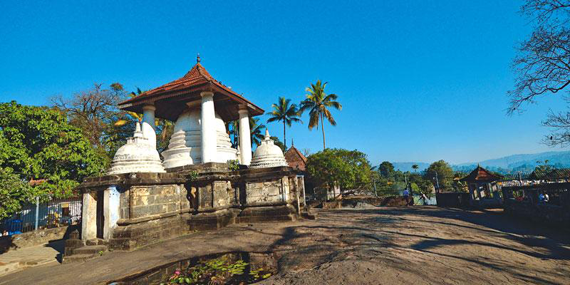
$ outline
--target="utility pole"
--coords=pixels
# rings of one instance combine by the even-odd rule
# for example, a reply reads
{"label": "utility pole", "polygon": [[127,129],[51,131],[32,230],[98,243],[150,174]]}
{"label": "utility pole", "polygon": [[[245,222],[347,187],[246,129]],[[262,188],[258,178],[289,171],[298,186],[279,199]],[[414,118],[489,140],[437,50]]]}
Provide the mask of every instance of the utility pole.
{"label": "utility pole", "polygon": [[376,181],[377,180],[373,179],[373,183],[374,193],[377,198],[378,196],[376,185]]}
{"label": "utility pole", "polygon": [[439,193],[440,188],[438,178],[438,174],[436,170],[435,175],[436,182],[437,192]]}

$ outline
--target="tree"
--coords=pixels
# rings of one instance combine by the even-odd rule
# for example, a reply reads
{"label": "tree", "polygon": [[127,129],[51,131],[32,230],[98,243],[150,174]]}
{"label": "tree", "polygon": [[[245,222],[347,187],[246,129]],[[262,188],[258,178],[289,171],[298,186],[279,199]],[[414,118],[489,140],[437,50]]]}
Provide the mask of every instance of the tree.
{"label": "tree", "polygon": [[319,185],[330,189],[336,185],[340,187],[341,191],[351,189],[355,189],[363,187],[370,187],[371,168],[365,154],[356,150],[352,151],[341,149],[325,149],[326,150],[310,155],[307,162],[307,170],[311,179]]}
{"label": "tree", "polygon": [[23,182],[18,175],[13,173],[12,169],[6,168],[0,168],[0,220],[9,217],[14,213],[21,209],[22,205],[33,200],[34,196],[31,188],[28,183]]}
{"label": "tree", "polygon": [[325,90],[327,83],[326,81],[323,85],[319,79],[315,84],[311,84],[311,87],[306,88],[307,95],[305,100],[301,102],[300,113],[303,113],[308,110],[310,119],[308,127],[311,130],[321,124],[323,139],[323,149],[326,149],[326,145],[324,125],[324,119],[326,118],[332,126],[336,126],[336,122],[328,108],[334,108],[338,110],[342,110],[342,105],[336,101],[339,97],[335,94],[326,95]]}
{"label": "tree", "polygon": [[394,178],[395,170],[393,164],[387,161],[384,161],[379,165],[378,170],[380,174],[381,177],[388,179],[392,179]]}
{"label": "tree", "polygon": [[118,83],[110,84],[110,89],[104,89],[101,84],[95,84],[93,88],[88,90],[79,92],[75,94],[70,98],[59,96],[51,98],[53,105],[68,116],[70,124],[77,127],[82,131],[84,135],[99,152],[106,154],[109,162],[116,151],[132,133],[134,126],[115,126],[114,123],[123,117],[122,113],[117,107],[117,103],[124,97],[124,90],[122,85]]}
{"label": "tree", "polygon": [[443,160],[439,160],[431,164],[426,171],[424,178],[429,181],[433,183],[437,187],[439,183],[438,191],[451,191],[452,187],[452,183],[454,175],[453,171],[449,164]]}
{"label": "tree", "polygon": [[[64,114],[57,110],[44,107],[23,106],[13,102],[0,104],[0,179],[4,190],[0,190],[2,203],[0,209],[3,215],[18,208],[17,206],[31,197],[40,196],[44,199],[51,197],[61,198],[71,196],[75,187],[86,177],[102,173],[105,169],[105,156],[98,152],[84,135],[80,129],[71,125]],[[32,180],[38,180],[43,182],[33,186],[27,184]],[[10,189],[9,193],[4,189]]]}
{"label": "tree", "polygon": [[[508,113],[511,114],[516,111],[520,111],[521,106],[525,103],[533,103],[537,97],[549,94],[555,94],[568,89],[570,81],[570,0],[526,0],[520,11],[528,17],[535,26],[530,38],[521,43],[518,49],[519,53],[513,61],[513,66],[517,76],[515,80],[515,88],[508,93],[511,99]],[[551,111],[543,125],[552,128],[553,133],[545,138],[546,143],[552,145],[568,145],[570,141],[570,112],[563,113],[556,113]]]}
{"label": "tree", "polygon": [[[251,138],[251,142],[252,146],[254,145],[259,146],[264,138],[265,136],[263,130],[267,127],[264,125],[259,123],[260,119],[251,117],[249,119]],[[239,121],[231,121],[226,123],[226,127],[228,134],[232,139],[232,147],[237,148],[239,144]]]}
{"label": "tree", "polygon": [[415,164],[414,165],[413,163],[412,168],[414,171],[415,172],[417,172],[418,168],[419,170],[419,165]]}
{"label": "tree", "polygon": [[[160,153],[168,148],[169,141],[172,134],[174,130],[174,123],[170,120],[159,118],[155,118],[155,128],[157,136],[157,149]],[[134,123],[137,121],[142,123],[143,114],[133,112],[129,111],[123,111],[119,113],[119,118],[114,124],[115,127],[120,127],[127,126],[127,132],[129,136],[132,135],[132,131],[135,127]],[[128,94],[128,98],[133,98],[142,95],[144,92],[138,87],[136,92],[132,92]],[[121,141],[121,145],[124,143],[125,137]]]}
{"label": "tree", "polygon": [[271,116],[267,121],[268,123],[276,121],[283,122],[283,141],[285,148],[287,148],[286,139],[286,126],[291,126],[293,122],[302,122],[299,118],[300,114],[299,110],[296,104],[290,104],[291,100],[283,97],[278,97],[278,104],[272,104],[273,111],[266,113]]}

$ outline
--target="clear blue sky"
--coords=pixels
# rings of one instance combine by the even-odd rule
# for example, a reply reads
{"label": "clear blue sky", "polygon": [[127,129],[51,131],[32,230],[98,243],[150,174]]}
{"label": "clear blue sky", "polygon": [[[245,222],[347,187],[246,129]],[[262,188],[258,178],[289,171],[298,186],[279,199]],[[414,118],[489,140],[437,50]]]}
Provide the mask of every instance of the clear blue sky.
{"label": "clear blue sky", "polygon": [[[455,163],[476,161],[519,153],[531,153],[552,150],[539,143],[548,130],[539,125],[549,108],[563,110],[561,95],[544,98],[521,115],[506,116],[507,91],[512,88],[514,76],[510,66],[517,44],[527,36],[531,28],[518,11],[521,1],[344,1],[324,3],[288,0],[284,1],[114,1],[29,1],[0,1],[0,101],[16,100],[22,104],[49,105],[48,97],[58,94],[69,95],[89,88],[96,82],[107,84],[120,81],[128,90],[153,88],[182,76],[194,65],[197,52],[201,54],[203,64],[213,76],[268,111],[279,95],[298,101],[303,100],[305,87],[319,79],[329,82],[328,92],[338,94],[344,110],[332,111],[338,123],[336,127],[326,126],[328,146],[362,150],[375,165],[383,160],[431,162],[440,159]],[[320,130],[307,131],[307,116],[303,125],[296,125],[288,130],[288,138],[294,138],[296,147],[318,151],[323,147]],[[268,125],[272,134],[282,136],[282,125],[274,123]]]}

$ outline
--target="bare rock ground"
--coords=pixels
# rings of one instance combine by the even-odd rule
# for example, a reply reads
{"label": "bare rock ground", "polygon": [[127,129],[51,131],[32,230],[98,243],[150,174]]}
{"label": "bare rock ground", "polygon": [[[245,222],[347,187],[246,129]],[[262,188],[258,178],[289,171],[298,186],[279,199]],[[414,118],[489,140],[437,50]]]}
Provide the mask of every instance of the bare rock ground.
{"label": "bare rock ground", "polygon": [[159,243],[131,252],[112,252],[100,257],[78,264],[50,264],[29,269],[0,278],[0,284],[101,284],[166,263],[194,256],[232,251],[273,252],[278,259],[279,274],[263,282],[269,284],[521,284],[529,283],[544,284],[570,284],[570,234],[565,230],[533,224],[506,216],[500,211],[467,211],[429,207],[411,207],[405,208],[350,209],[320,211],[318,220],[276,224],[236,225],[214,232],[198,233]]}

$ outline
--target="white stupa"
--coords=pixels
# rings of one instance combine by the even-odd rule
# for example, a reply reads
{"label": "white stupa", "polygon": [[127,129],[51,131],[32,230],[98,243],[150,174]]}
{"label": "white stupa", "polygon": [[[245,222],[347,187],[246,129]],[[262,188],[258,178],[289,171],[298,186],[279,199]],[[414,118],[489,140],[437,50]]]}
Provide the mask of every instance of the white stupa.
{"label": "white stupa", "polygon": [[[183,113],[177,120],[174,127],[173,133],[169,142],[168,149],[163,152],[164,160],[163,164],[166,169],[177,167],[190,164],[197,164],[203,162],[202,155],[202,148],[201,114],[199,109],[191,109]],[[211,162],[225,163],[229,160],[235,160],[238,158],[236,149],[232,148],[229,136],[226,132],[225,123],[217,113],[215,115],[213,126],[215,130],[215,143],[216,147],[215,154],[212,158]]]}
{"label": "white stupa", "polygon": [[274,142],[271,138],[267,129],[266,128],[265,138],[257,148],[255,152],[251,163],[250,168],[264,168],[275,167],[288,166],[281,148],[274,144]]}
{"label": "white stupa", "polygon": [[159,154],[150,140],[144,136],[139,122],[137,122],[135,131],[133,137],[127,139],[127,143],[118,149],[114,156],[111,166],[107,174],[113,174],[149,172],[156,173],[165,172],[164,168],[162,165]]}

